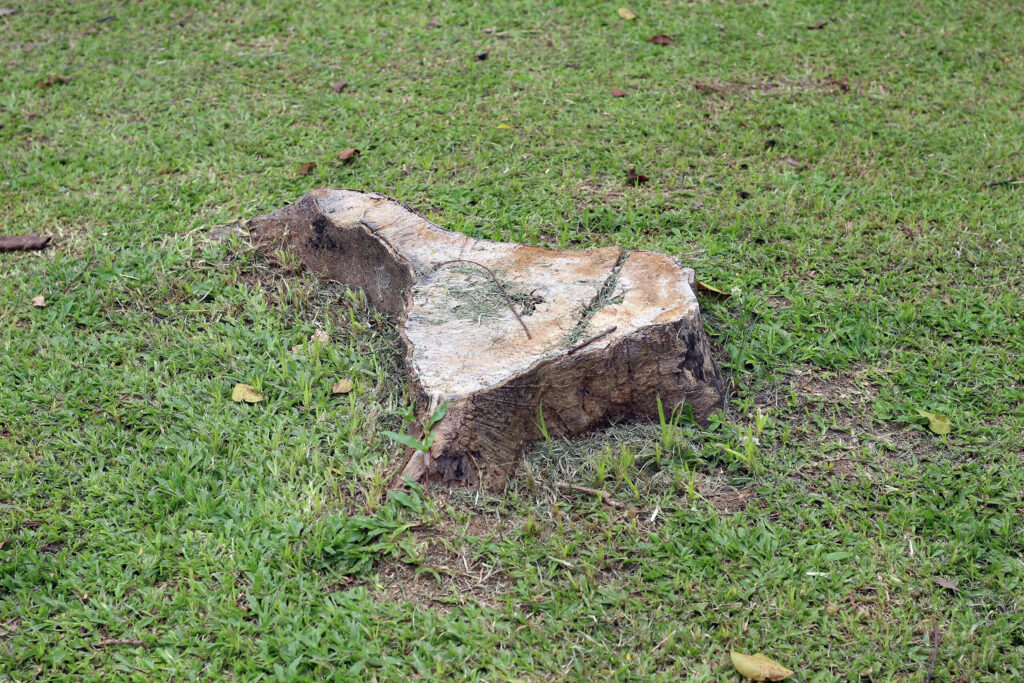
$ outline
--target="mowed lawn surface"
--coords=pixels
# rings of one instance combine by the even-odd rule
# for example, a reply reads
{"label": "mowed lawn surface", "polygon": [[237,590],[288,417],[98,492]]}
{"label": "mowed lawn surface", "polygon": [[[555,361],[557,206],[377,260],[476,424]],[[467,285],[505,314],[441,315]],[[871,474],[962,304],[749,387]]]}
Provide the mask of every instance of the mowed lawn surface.
{"label": "mowed lawn surface", "polygon": [[[1024,676],[1024,303],[1024,183],[990,184],[1024,177],[1024,14],[1017,2],[634,2],[635,20],[620,19],[616,2],[377,3],[47,2],[8,0],[0,17],[0,232],[53,234],[46,252],[0,255],[0,680],[735,680],[728,651],[763,652],[796,672],[792,681],[925,681],[934,657],[933,681],[1012,681]],[[406,404],[396,332],[356,294],[299,271],[286,255],[260,254],[224,227],[283,205],[320,186],[374,190],[400,198],[446,227],[479,237],[572,248],[615,244],[670,252],[731,298],[702,297],[706,325],[736,392],[707,429],[669,413],[665,425],[621,425],[583,441],[541,444],[505,495],[386,492],[400,449],[381,432],[401,429]],[[253,384],[267,400],[244,406],[229,399],[235,383]],[[935,435],[917,410],[949,416],[951,433]],[[608,491],[620,506],[557,484],[561,481]],[[331,396],[338,379],[352,379],[352,392]],[[631,168],[650,181],[627,183]]]}

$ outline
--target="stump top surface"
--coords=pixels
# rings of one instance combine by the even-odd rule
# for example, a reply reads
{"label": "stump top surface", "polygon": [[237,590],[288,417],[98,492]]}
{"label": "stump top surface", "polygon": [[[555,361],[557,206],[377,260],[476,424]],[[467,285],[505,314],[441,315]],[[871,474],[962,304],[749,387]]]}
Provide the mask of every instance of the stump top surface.
{"label": "stump top surface", "polygon": [[[410,289],[403,332],[412,350],[409,357],[412,367],[434,398],[445,400],[490,387],[541,362],[567,353],[575,346],[599,334],[608,333],[578,352],[596,352],[643,327],[693,318],[698,315],[693,272],[669,256],[648,252],[625,252],[617,247],[560,252],[542,247],[482,240],[444,230],[393,200],[381,196],[344,190],[318,190],[313,193],[321,211],[340,229],[362,226],[384,242],[414,270],[417,279]],[[499,280],[529,332],[529,338],[488,271]]]}

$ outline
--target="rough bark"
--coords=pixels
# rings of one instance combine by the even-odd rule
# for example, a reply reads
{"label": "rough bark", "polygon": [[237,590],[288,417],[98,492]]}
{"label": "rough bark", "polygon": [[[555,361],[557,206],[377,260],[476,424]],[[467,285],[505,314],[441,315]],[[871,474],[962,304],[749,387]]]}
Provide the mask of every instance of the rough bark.
{"label": "rough bark", "polygon": [[31,233],[26,235],[0,235],[0,252],[7,251],[26,251],[42,249],[47,246],[51,238],[48,236],[41,236],[35,233]]}
{"label": "rough bark", "polygon": [[419,415],[425,420],[442,401],[450,403],[445,418],[434,428],[435,439],[429,453],[414,452],[399,476],[448,485],[482,485],[493,490],[503,487],[527,447],[541,438],[540,415],[553,438],[576,435],[628,418],[649,419],[656,414],[657,398],[668,408],[686,401],[701,422],[723,403],[724,381],[711,355],[694,293],[695,273],[667,255],[611,247],[574,252],[480,240],[440,228],[399,201],[377,194],[320,188],[292,205],[249,221],[255,240],[281,242],[310,268],[340,282],[363,289],[371,303],[397,316],[411,388]]}

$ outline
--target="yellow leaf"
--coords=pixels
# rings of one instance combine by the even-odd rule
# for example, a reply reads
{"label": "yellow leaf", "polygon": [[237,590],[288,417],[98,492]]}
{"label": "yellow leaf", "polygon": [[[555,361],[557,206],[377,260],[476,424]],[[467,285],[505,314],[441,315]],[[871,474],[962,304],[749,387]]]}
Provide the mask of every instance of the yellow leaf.
{"label": "yellow leaf", "polygon": [[46,307],[46,302],[44,295],[38,295],[32,299],[32,305],[38,307]]}
{"label": "yellow leaf", "polygon": [[637,16],[637,14],[629,8],[622,7],[617,10],[618,14],[622,19],[627,20],[634,20]]}
{"label": "yellow leaf", "polygon": [[733,666],[742,675],[749,679],[756,681],[780,681],[795,673],[762,654],[748,655],[732,651],[730,655]]}
{"label": "yellow leaf", "polygon": [[335,382],[332,386],[332,394],[348,394],[353,388],[353,384],[351,380],[346,378]]}
{"label": "yellow leaf", "polygon": [[264,397],[255,391],[253,387],[249,385],[240,383],[235,385],[232,394],[232,400],[236,402],[257,403],[263,401]]}
{"label": "yellow leaf", "polygon": [[513,128],[510,125],[506,124],[500,124],[496,126],[496,129],[509,129]]}
{"label": "yellow leaf", "polygon": [[929,429],[934,433],[940,435],[950,434],[951,430],[951,423],[948,417],[940,414],[928,412],[917,408],[918,414],[922,417],[927,418],[929,422]]}
{"label": "yellow leaf", "polygon": [[717,288],[697,280],[696,285],[696,291],[714,296],[720,300],[727,300],[731,295]]}

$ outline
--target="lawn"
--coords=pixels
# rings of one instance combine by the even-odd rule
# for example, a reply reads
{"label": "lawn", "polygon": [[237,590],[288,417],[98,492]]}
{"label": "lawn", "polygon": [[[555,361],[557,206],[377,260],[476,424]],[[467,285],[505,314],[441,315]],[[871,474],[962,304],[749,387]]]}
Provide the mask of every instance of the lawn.
{"label": "lawn", "polygon": [[[5,0],[0,24],[0,234],[53,234],[45,252],[0,254],[0,680],[604,680],[739,681],[728,652],[762,652],[796,672],[789,681],[1009,681],[1024,678],[1024,182],[1024,147],[1024,14],[1014,1],[634,2],[635,20],[622,19],[617,2],[253,3]],[[540,444],[503,496],[474,491],[389,493],[386,484],[402,453],[382,432],[401,429],[407,408],[396,330],[358,294],[304,272],[287,255],[261,253],[231,227],[325,186],[379,191],[403,200],[445,227],[479,237],[569,248],[616,245],[670,252],[730,298],[701,297],[705,326],[736,391],[707,428],[668,410],[663,424],[622,424],[579,441]],[[253,384],[267,399],[253,406],[231,402],[233,385]],[[918,410],[948,416],[952,431],[936,435]],[[557,486],[558,480],[601,489],[608,499]],[[351,379],[351,393],[331,395],[339,379]]]}

